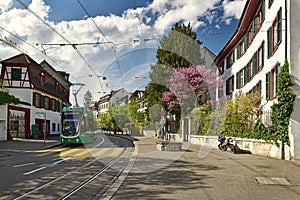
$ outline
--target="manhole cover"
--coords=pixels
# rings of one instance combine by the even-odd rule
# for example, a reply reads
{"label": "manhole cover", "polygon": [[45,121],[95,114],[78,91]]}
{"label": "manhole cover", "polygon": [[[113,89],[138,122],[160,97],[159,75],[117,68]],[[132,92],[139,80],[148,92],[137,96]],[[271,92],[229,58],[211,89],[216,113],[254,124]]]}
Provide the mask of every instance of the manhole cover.
{"label": "manhole cover", "polygon": [[255,179],[257,182],[257,183],[261,184],[276,185],[292,185],[286,178],[272,177],[255,177]]}

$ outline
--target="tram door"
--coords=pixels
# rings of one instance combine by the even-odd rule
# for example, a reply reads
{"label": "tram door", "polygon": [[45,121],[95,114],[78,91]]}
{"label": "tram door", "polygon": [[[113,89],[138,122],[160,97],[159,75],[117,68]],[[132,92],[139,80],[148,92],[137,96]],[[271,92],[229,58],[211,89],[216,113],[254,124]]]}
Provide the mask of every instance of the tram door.
{"label": "tram door", "polygon": [[10,118],[9,126],[10,124],[10,134],[12,138],[25,138],[25,113],[24,111],[10,110],[10,115],[9,120]]}

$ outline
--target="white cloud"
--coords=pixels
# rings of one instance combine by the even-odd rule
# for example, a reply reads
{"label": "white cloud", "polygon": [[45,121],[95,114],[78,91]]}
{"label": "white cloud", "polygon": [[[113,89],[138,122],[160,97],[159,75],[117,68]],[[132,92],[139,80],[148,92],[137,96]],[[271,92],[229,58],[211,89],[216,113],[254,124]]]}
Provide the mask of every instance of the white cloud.
{"label": "white cloud", "polygon": [[3,1],[4,0],[0,1],[0,11],[3,12],[7,11],[12,5],[13,1],[11,0],[5,0]]}
{"label": "white cloud", "polygon": [[236,17],[234,18],[238,19],[240,18],[243,11],[243,9],[247,0],[241,0],[231,1],[225,0],[222,4],[222,5],[224,9],[224,16],[225,18],[230,17]]}
{"label": "white cloud", "polygon": [[[209,11],[214,9],[216,5],[221,0],[153,0],[149,5],[135,9],[128,9],[120,16],[114,15],[104,16],[100,15],[93,18],[94,21],[99,27],[109,41],[113,41],[118,54],[115,54],[111,44],[88,45],[76,46],[78,50],[85,59],[85,61],[78,55],[72,46],[55,46],[39,45],[45,43],[68,43],[28,11],[24,9],[11,8],[12,0],[7,1],[0,0],[0,26],[21,38],[41,50],[45,50],[50,59],[40,52],[28,45],[15,38],[10,34],[0,29],[0,34],[6,36],[21,45],[28,55],[38,62],[41,62],[44,58],[57,69],[66,71],[71,74],[73,81],[85,82],[90,86],[85,88],[99,96],[98,92],[100,87],[99,82],[96,77],[89,78],[93,71],[100,75],[105,71],[106,73],[111,69],[108,69],[116,59],[116,55],[120,56],[137,48],[151,47],[158,48],[158,38],[165,34],[175,23],[180,21],[186,24],[190,22],[194,30],[206,24],[202,21],[199,21],[199,16],[206,16],[209,12],[209,19],[212,24],[216,18],[216,14]],[[91,19],[55,22],[49,20],[49,14],[51,7],[45,4],[43,0],[33,0],[28,7],[54,29],[69,41],[73,43],[95,42],[97,41],[106,42],[106,40],[102,35],[94,24]],[[237,1],[233,2],[225,1],[221,4],[224,6],[224,17],[234,17],[239,18],[245,1]],[[0,58],[4,59],[20,53],[10,47],[1,45]],[[131,70],[122,65],[123,74]],[[144,39],[151,39],[145,43]],[[139,42],[133,42],[133,40],[139,40]],[[143,69],[136,66],[136,69]],[[151,16],[147,15],[152,12]],[[111,71],[119,69],[115,68]]]}

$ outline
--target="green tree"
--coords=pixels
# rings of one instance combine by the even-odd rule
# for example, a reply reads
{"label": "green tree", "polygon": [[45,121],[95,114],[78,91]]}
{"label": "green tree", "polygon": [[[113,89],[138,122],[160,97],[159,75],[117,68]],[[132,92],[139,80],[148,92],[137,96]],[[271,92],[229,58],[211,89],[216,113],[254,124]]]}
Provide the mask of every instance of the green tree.
{"label": "green tree", "polygon": [[84,102],[83,103],[86,108],[92,108],[93,106],[93,98],[91,92],[88,90],[84,95]]}
{"label": "green tree", "polygon": [[249,94],[240,96],[226,102],[224,109],[225,109],[225,113],[224,118],[222,122],[222,132],[226,135],[237,137],[246,138],[253,138],[258,137],[253,135],[256,124],[260,122],[261,116],[261,96],[259,92],[254,94],[250,93]]}
{"label": "green tree", "polygon": [[[200,48],[201,42],[197,38],[196,32],[192,30],[192,29],[189,23],[188,25],[176,23],[172,28],[168,35],[163,37],[161,41],[156,56],[158,60],[156,65],[151,66],[150,81],[149,85],[146,89],[145,94],[148,104],[148,108],[150,108],[154,105],[158,104],[162,106],[167,110],[167,103],[161,100],[163,92],[169,92],[169,80],[173,73],[174,68],[184,68],[188,67],[192,65],[196,66],[202,63],[202,59],[200,51],[201,47]],[[172,110],[176,113],[176,117],[180,115],[180,109],[178,105],[177,107]],[[149,109],[146,114],[149,116]]]}
{"label": "green tree", "polygon": [[137,102],[135,101],[137,100],[131,100],[129,104],[128,105],[128,111],[129,117],[132,122],[133,123],[137,125],[139,122],[143,122],[144,121],[144,117],[143,113],[139,112],[138,109],[139,107]]}
{"label": "green tree", "polygon": [[[0,105],[11,104],[15,104],[15,105],[20,103],[20,99],[15,97],[14,95],[10,94],[7,88],[1,87],[0,90]],[[0,85],[2,85],[2,81],[0,79]]]}
{"label": "green tree", "polygon": [[272,111],[271,116],[272,124],[270,128],[270,138],[278,145],[277,141],[282,141],[283,143],[290,144],[289,137],[289,129],[288,131],[290,121],[290,117],[293,111],[293,107],[296,95],[292,90],[293,85],[289,71],[289,64],[287,60],[286,60],[280,71],[277,77],[277,102],[271,106]]}

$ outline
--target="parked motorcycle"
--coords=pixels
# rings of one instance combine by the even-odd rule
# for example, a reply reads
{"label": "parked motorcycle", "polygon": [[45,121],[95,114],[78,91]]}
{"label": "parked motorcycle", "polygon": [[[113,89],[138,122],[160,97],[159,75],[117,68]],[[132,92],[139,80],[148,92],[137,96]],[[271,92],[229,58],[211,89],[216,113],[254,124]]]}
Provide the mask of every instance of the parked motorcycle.
{"label": "parked motorcycle", "polygon": [[231,152],[236,153],[237,150],[236,145],[233,144],[233,139],[231,138],[226,138],[222,136],[219,136],[218,142],[219,140],[218,148],[222,151],[227,151],[228,147],[231,151]]}

